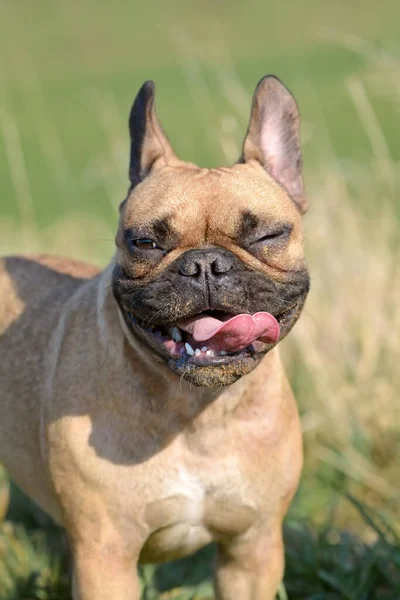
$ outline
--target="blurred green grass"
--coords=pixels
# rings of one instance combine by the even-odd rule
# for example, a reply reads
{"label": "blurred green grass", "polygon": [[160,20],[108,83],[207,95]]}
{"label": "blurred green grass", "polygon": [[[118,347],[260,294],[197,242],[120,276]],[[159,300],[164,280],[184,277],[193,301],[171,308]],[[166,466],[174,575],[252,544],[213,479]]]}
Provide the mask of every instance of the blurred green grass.
{"label": "blurred green grass", "polygon": [[[201,3],[161,2],[146,4],[116,2],[111,9],[108,3],[86,0],[80,4],[44,1],[37,3],[3,1],[0,46],[0,102],[3,124],[9,118],[16,122],[26,170],[33,222],[39,229],[60,215],[75,211],[93,214],[113,223],[118,202],[125,192],[127,182],[121,177],[117,185],[112,184],[113,198],[104,182],[111,152],[107,127],[113,127],[113,136],[121,141],[121,154],[115,157],[125,169],[128,146],[126,121],[131,102],[138,88],[145,79],[153,78],[158,86],[158,109],[178,153],[187,159],[205,165],[226,161],[217,142],[223,115],[230,115],[239,122],[233,133],[237,141],[243,134],[245,105],[257,81],[267,72],[277,73],[294,92],[299,102],[305,125],[305,153],[306,175],[334,153],[343,162],[367,162],[374,157],[374,150],[346,87],[351,79],[368,71],[367,87],[373,88],[372,101],[392,156],[398,161],[400,151],[392,124],[397,119],[397,107],[388,101],[399,82],[391,73],[393,66],[390,52],[397,44],[398,3],[393,0],[380,3],[381,18],[376,17],[376,4],[368,0],[357,8],[343,3],[331,5],[310,0],[301,3],[289,2],[280,8],[271,3],[252,0],[244,7],[236,2]],[[0,147],[2,195],[1,213],[19,222],[21,207],[15,200],[15,184],[9,171],[5,142]],[[246,94],[238,94],[236,80],[242,81]]]}
{"label": "blurred green grass", "polygon": [[[400,144],[398,132],[400,89],[399,5],[396,1],[327,4],[309,0],[280,4],[250,0],[245,7],[239,2],[163,3],[159,0],[149,4],[85,0],[79,3],[44,0],[40,3],[1,1],[0,48],[0,253],[48,251],[105,264],[112,254],[118,204],[126,192],[128,148],[127,118],[132,100],[144,79],[156,80],[158,113],[179,156],[205,166],[236,161],[247,123],[252,90],[266,72],[277,74],[293,91],[301,107],[306,181],[312,207],[305,223],[313,289],[303,317],[282,348],[302,416],[307,464],[289,519],[310,519],[319,533],[299,524],[303,542],[310,552],[288,550],[288,590],[290,598],[379,600],[400,598],[398,578],[386,584],[382,565],[396,565],[389,573],[398,572],[398,540],[384,540],[346,500],[348,490],[391,520],[399,517],[400,429],[398,402],[400,391],[399,291]],[[0,575],[0,599],[47,598],[47,584],[58,599],[69,593],[60,534],[49,527],[47,519],[13,487],[12,501],[0,537],[0,557],[14,575]],[[357,541],[351,534],[330,534],[326,522],[359,532],[372,546]],[[162,593],[154,588],[157,577],[150,567],[145,570],[148,600]],[[181,573],[178,567],[160,571],[164,580]],[[0,515],[7,502],[0,486]],[[288,544],[298,540],[292,526]],[[15,591],[1,592],[7,580]],[[186,598],[198,593],[186,586]],[[326,557],[325,567],[317,561],[319,555]],[[48,542],[59,550],[48,553]]]}

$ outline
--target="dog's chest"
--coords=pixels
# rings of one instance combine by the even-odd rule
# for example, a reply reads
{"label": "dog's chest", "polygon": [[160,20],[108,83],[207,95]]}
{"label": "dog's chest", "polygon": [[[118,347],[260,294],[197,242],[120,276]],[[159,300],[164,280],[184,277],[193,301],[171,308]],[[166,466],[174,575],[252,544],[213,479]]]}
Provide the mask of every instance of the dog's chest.
{"label": "dog's chest", "polygon": [[144,548],[142,558],[153,560],[162,560],[175,558],[189,554],[213,540],[218,540],[243,534],[253,525],[257,516],[257,504],[248,493],[248,483],[242,470],[242,466],[235,455],[214,463],[208,462],[173,467],[166,476],[162,488],[162,497],[147,504],[145,518],[152,532]]}

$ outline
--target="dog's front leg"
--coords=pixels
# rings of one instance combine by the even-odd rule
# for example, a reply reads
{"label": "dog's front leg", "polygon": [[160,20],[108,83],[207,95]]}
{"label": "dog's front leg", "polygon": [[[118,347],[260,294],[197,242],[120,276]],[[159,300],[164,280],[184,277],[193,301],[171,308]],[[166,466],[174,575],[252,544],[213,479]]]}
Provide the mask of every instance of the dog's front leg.
{"label": "dog's front leg", "polygon": [[142,543],[141,532],[130,519],[125,519],[101,499],[86,488],[82,490],[79,485],[71,486],[75,493],[64,497],[64,522],[69,538],[73,562],[73,600],[140,600],[140,588],[137,573],[137,564]]}
{"label": "dog's front leg", "polygon": [[216,600],[274,600],[280,583],[283,577],[284,565],[284,555],[281,528],[273,532],[260,533],[245,540],[237,540],[230,544],[219,545],[218,550],[216,572]]}
{"label": "dog's front leg", "polygon": [[137,575],[136,560],[132,558],[123,558],[116,548],[96,547],[91,544],[81,543],[74,548],[73,600],[140,600],[140,588]]}

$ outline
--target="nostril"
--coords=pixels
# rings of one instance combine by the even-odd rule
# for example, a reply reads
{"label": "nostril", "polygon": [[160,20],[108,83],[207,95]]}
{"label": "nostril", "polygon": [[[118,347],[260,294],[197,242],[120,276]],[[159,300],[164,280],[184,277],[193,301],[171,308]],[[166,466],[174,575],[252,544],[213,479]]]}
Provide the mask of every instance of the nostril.
{"label": "nostril", "polygon": [[224,257],[218,257],[212,262],[211,266],[211,270],[214,275],[218,275],[226,273],[232,268],[232,262],[228,259]]}
{"label": "nostril", "polygon": [[179,272],[182,275],[188,277],[195,277],[199,276],[201,272],[201,268],[199,263],[195,261],[185,261],[180,265]]}
{"label": "nostril", "polygon": [[193,250],[186,251],[182,256],[177,266],[179,275],[186,277],[197,278],[207,278],[207,276],[212,276],[216,277],[224,275],[233,269],[235,265],[235,257],[229,252],[222,249],[216,251],[212,249]]}

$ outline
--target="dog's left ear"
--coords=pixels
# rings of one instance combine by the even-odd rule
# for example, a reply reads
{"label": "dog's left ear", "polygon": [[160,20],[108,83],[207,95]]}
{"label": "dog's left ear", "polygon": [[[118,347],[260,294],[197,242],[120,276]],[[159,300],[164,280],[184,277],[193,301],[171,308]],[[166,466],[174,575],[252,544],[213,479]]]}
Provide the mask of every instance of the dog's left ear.
{"label": "dog's left ear", "polygon": [[308,204],[304,194],[304,187],[302,177],[302,156],[300,144],[300,116],[296,101],[290,92],[279,79],[269,74],[259,82],[255,91],[253,98],[249,127],[244,142],[240,162],[249,162],[254,160],[258,162],[285,188],[302,213],[306,212]]}
{"label": "dog's left ear", "polygon": [[131,142],[129,172],[129,176],[132,188],[142,181],[147,176],[152,172],[166,166],[179,162],[159,122],[154,106],[155,90],[154,82],[148,81],[143,84],[137,95],[132,107],[129,119],[129,127]]}

